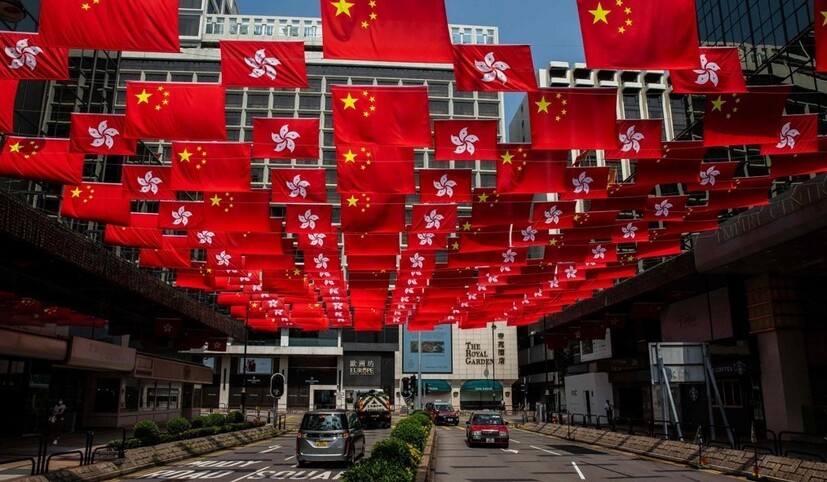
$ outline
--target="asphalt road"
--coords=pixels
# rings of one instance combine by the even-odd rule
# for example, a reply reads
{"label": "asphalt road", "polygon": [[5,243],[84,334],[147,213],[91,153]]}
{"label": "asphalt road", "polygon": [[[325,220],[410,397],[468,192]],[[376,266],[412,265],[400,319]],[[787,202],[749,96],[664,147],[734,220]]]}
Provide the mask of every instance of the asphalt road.
{"label": "asphalt road", "polygon": [[510,428],[510,445],[508,449],[481,447],[469,448],[466,442],[463,423],[456,427],[437,426],[438,433],[435,481],[457,482],[461,481],[476,482],[541,482],[631,480],[715,481],[725,481],[740,480],[712,472],[700,471],[684,466],[655,461],[633,455],[575,443],[560,439],[518,429]]}
{"label": "asphalt road", "polygon": [[[146,470],[117,480],[163,481],[168,480],[208,480],[212,482],[240,482],[244,480],[340,480],[341,474],[347,467],[343,464],[311,464],[306,468],[297,468],[295,458],[295,434],[290,433],[284,436],[205,456],[181,461],[175,464]],[[366,430],[367,454],[375,442],[388,437],[391,429],[376,430]]]}

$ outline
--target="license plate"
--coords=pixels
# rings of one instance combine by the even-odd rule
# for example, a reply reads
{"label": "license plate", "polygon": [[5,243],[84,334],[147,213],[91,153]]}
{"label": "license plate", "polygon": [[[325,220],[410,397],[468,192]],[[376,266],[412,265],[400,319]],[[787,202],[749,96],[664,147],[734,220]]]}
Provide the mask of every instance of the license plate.
{"label": "license plate", "polygon": [[486,438],[486,443],[494,443],[494,438]]}
{"label": "license plate", "polygon": [[328,442],[326,441],[319,441],[315,443],[315,446],[318,448],[323,448],[328,446]]}

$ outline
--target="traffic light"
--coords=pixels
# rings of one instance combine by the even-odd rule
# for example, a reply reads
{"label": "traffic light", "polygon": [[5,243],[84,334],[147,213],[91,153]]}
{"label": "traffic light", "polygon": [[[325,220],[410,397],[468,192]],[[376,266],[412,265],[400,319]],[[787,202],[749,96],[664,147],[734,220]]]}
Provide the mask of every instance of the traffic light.
{"label": "traffic light", "polygon": [[410,380],[409,377],[403,377],[401,381],[402,381],[402,395],[405,397],[409,397],[411,394]]}
{"label": "traffic light", "polygon": [[411,391],[414,393],[418,393],[418,383],[416,375],[412,375],[410,378],[410,383]]}
{"label": "traffic light", "polygon": [[424,386],[425,394],[430,394],[431,392],[431,387],[429,383],[425,383]]}
{"label": "traffic light", "polygon": [[284,392],[285,380],[284,376],[280,373],[275,373],[271,378],[271,382],[270,391],[272,396],[277,399],[281,397]]}

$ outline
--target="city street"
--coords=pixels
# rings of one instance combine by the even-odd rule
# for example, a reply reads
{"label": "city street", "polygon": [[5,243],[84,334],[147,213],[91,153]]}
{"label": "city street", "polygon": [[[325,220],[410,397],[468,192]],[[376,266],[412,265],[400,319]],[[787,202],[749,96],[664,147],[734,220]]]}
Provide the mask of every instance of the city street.
{"label": "city street", "polygon": [[600,480],[635,480],[648,479],[706,481],[736,480],[716,473],[695,470],[685,466],[659,462],[601,448],[595,448],[543,435],[512,428],[509,448],[468,447],[465,439],[464,424],[457,427],[438,427],[437,457],[435,481],[469,481],[473,482],[496,481],[523,482]]}

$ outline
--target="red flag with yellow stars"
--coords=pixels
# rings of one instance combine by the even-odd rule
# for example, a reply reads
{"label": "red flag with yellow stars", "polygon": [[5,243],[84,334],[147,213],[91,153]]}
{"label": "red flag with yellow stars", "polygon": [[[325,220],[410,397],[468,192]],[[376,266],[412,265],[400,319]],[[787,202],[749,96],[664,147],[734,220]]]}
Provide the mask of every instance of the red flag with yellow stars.
{"label": "red flag with yellow stars", "polygon": [[559,192],[565,188],[564,178],[569,152],[564,150],[533,150],[530,145],[508,144],[500,145],[497,163],[497,192],[505,194],[526,194]]}
{"label": "red flag with yellow stars", "polygon": [[500,194],[496,189],[490,188],[474,189],[474,197],[472,207],[472,214],[468,229],[465,229],[465,224],[460,222],[463,231],[485,226],[497,226],[515,223],[522,224],[530,219],[533,194]]}
{"label": "red flag with yellow stars", "polygon": [[15,178],[64,184],[80,184],[82,180],[84,158],[83,154],[73,154],[69,152],[69,139],[39,138],[30,138],[9,136],[5,138],[5,142],[0,153],[0,175]]}
{"label": "red flag with yellow stars", "polygon": [[577,0],[578,9],[587,67],[594,69],[689,69],[697,66],[699,43],[695,0],[672,0],[655,5],[649,0]]}
{"label": "red flag with yellow stars", "polygon": [[179,52],[179,2],[175,0],[142,0],[138,2],[119,0],[41,0],[40,23],[39,30],[48,44],[65,47],[81,49],[159,52]]}
{"label": "red flag with yellow stars", "polygon": [[0,63],[0,79],[7,78],[30,80],[69,80],[68,55],[68,49],[54,46],[43,41],[42,36],[35,33],[23,32],[0,32],[0,52],[5,52],[2,63]]}
{"label": "red flag with yellow stars", "polygon": [[135,155],[137,147],[136,140],[124,137],[126,119],[124,115],[102,114],[72,113],[70,127],[70,151],[75,152],[106,155],[123,155],[128,156]]}
{"label": "red flag with yellow stars", "polygon": [[122,195],[123,188],[121,184],[103,183],[94,183],[93,182],[64,187],[63,198],[60,211],[61,216],[81,219],[103,223],[130,226],[130,200]]}
{"label": "red flag with yellow stars", "polygon": [[306,70],[304,42],[298,41],[277,42],[273,41],[229,40],[220,40],[222,85],[229,87],[255,87],[266,88],[270,87],[281,88],[288,87],[303,88],[308,86]]}
{"label": "red flag with yellow stars", "polygon": [[694,68],[685,70],[681,69],[669,70],[674,94],[710,94],[733,93],[747,93],[747,88],[741,65],[739,49],[735,47],[704,47],[699,49],[700,53],[698,63]]}
{"label": "red flag with yellow stars", "polygon": [[397,233],[405,230],[405,196],[396,194],[364,193],[341,193],[341,230],[345,232]]}
{"label": "red flag with yellow stars", "polygon": [[827,0],[814,0],[815,48],[815,66],[817,72],[827,72]]}
{"label": "red flag with yellow stars", "polygon": [[248,192],[220,192],[204,194],[203,209],[204,218],[202,228],[224,231],[260,232],[271,232],[269,200],[270,196],[270,190],[259,189]]}
{"label": "red flag with yellow stars", "polygon": [[354,192],[400,194],[411,194],[415,192],[414,165],[414,153],[413,148],[403,147],[391,147],[347,145],[337,145],[337,192]]}
{"label": "red flag with yellow stars", "polygon": [[778,127],[792,86],[751,87],[748,94],[714,95],[708,96],[705,111],[703,141],[705,146],[719,146],[753,144],[766,144],[779,142]]}
{"label": "red flag with yellow stars", "polygon": [[469,203],[472,201],[471,192],[471,184],[472,170],[448,169],[428,169],[419,171],[420,185],[420,203],[444,203],[448,202],[461,203]]}
{"label": "red flag with yellow stars", "polygon": [[532,146],[536,149],[613,149],[617,147],[615,132],[617,89],[611,88],[592,88],[588,89],[545,89],[528,93]]}
{"label": "red flag with yellow stars", "polygon": [[130,222],[128,226],[123,226],[107,225],[105,229],[104,240],[107,244],[129,247],[160,249],[162,242],[162,230],[158,229],[158,213],[136,213],[134,212],[130,214]]}
{"label": "red flag with yellow stars", "polygon": [[251,170],[250,157],[250,144],[244,143],[216,143],[172,142],[172,169],[170,181],[171,188],[178,191],[215,191],[219,190],[235,192],[250,191]]}
{"label": "red flag with yellow stars", "polygon": [[162,244],[160,249],[139,249],[139,267],[170,268],[188,269],[191,265],[191,252],[186,246],[186,236],[172,235],[165,235],[162,239]]}
{"label": "red flag with yellow stars", "polygon": [[13,132],[14,128],[13,120],[15,103],[18,84],[18,80],[14,79],[0,79],[0,132]]}
{"label": "red flag with yellow stars", "polygon": [[783,116],[777,129],[778,135],[778,141],[774,143],[762,145],[760,155],[789,155],[819,152],[818,139],[818,114],[806,114],[804,115],[797,115]]}
{"label": "red flag with yellow stars", "polygon": [[125,136],[131,138],[176,140],[180,139],[199,140],[226,140],[225,101],[225,92],[222,86],[215,84],[140,82],[127,81]]}
{"label": "red flag with yellow stars", "polygon": [[331,86],[334,133],[334,145],[353,144],[368,144],[382,146],[411,147],[429,147],[432,143],[427,87],[421,86],[406,87],[388,86],[364,86],[355,85],[351,86]]}
{"label": "red flag with yellow stars", "polygon": [[440,63],[452,63],[451,45],[444,0],[420,0],[416,2],[404,2],[392,0],[320,0],[323,34],[323,54],[326,59],[366,60],[383,61]]}

